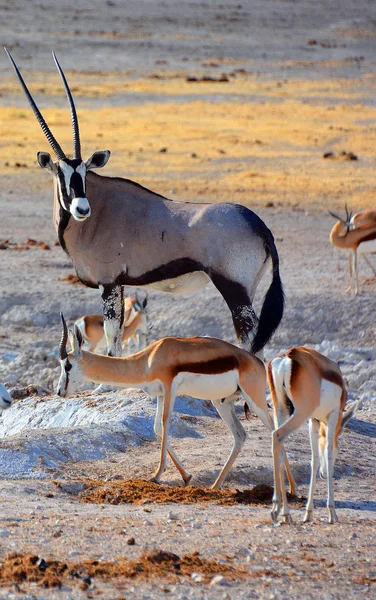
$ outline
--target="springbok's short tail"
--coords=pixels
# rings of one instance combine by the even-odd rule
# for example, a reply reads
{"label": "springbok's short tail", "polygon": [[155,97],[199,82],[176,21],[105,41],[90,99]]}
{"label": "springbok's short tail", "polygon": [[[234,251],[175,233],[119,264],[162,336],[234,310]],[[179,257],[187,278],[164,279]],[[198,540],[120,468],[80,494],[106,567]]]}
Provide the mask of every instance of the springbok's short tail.
{"label": "springbok's short tail", "polygon": [[279,258],[272,234],[271,239],[265,244],[266,250],[272,260],[272,281],[270,286],[266,293],[260,315],[257,332],[251,346],[252,353],[256,353],[260,351],[270,339],[280,323],[284,312],[284,303],[285,299],[279,271]]}

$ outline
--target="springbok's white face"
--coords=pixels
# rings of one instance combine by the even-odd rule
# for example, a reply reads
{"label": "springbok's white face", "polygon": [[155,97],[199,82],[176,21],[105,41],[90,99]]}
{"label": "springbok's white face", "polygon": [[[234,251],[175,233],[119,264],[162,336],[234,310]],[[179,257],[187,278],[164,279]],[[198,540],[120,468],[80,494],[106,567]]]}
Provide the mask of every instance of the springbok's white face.
{"label": "springbok's white face", "polygon": [[65,360],[60,360],[61,368],[61,372],[57,388],[57,395],[61,397],[67,397],[73,394],[77,389],[80,386],[86,381],[79,364],[79,359],[70,352]]}
{"label": "springbok's white face", "polygon": [[[82,357],[82,353],[81,349],[84,342],[82,335],[78,327],[75,325],[74,331],[69,330],[69,335],[72,349],[71,353],[67,354],[66,349],[66,344],[68,333],[66,329],[65,340],[63,348],[60,347],[60,358],[61,372],[57,389],[57,395],[61,397],[67,397],[74,393],[77,388],[85,382],[85,377],[80,364]],[[64,327],[66,328],[65,321],[64,322]]]}
{"label": "springbok's white face", "polygon": [[11,397],[8,391],[3,384],[0,383],[0,410],[5,410],[11,407],[12,401]]}
{"label": "springbok's white face", "polygon": [[88,200],[86,196],[86,174],[88,170],[95,168],[101,168],[106,164],[110,156],[110,151],[97,151],[85,162],[80,159],[60,159],[54,163],[51,158],[49,152],[38,152],[38,159],[39,165],[52,173],[57,180],[58,194],[60,204],[63,209],[68,212],[78,221],[85,221],[91,214],[91,208]]}

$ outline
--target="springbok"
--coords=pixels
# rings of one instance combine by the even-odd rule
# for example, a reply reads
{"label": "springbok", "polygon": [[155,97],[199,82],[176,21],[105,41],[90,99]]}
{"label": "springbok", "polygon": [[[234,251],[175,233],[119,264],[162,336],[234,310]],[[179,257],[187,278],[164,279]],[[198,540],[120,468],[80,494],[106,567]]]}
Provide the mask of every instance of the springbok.
{"label": "springbok", "polygon": [[[128,346],[133,340],[138,350],[146,346],[147,334],[147,318],[146,314],[147,296],[141,301],[136,294],[136,298],[130,297],[124,298],[124,327],[122,337],[122,347]],[[89,346],[88,350],[91,352],[104,348],[106,344],[104,330],[103,315],[92,314],[90,315],[85,315],[76,321],[75,324],[80,329],[83,339]]]}
{"label": "springbok", "polygon": [[[349,251],[349,262],[350,284],[346,291],[347,292],[352,290],[353,281],[355,277],[355,296],[358,292],[359,285],[358,283],[357,260],[358,253],[363,257],[376,276],[375,271],[365,254],[376,252],[376,222],[372,225],[372,220],[368,221],[369,225],[359,225],[354,228],[352,221],[352,214],[349,213],[346,205],[346,220],[342,218],[329,210],[329,214],[338,220],[331,230],[330,237],[330,242],[336,247],[345,249]],[[362,222],[359,219],[358,224]]]}
{"label": "springbok", "polygon": [[1,383],[0,384],[0,409],[1,411],[10,408],[12,401],[11,397],[8,391],[5,386]]}
{"label": "springbok", "polygon": [[[123,322],[123,286],[146,287],[165,292],[183,293],[196,291],[211,281],[223,297],[231,312],[236,334],[241,344],[255,353],[260,352],[278,326],[283,316],[284,296],[279,270],[279,258],[272,233],[262,220],[252,211],[243,206],[229,203],[208,204],[172,201],[130,180],[117,177],[111,178],[92,173],[92,169],[103,167],[111,156],[108,150],[96,152],[85,163],[81,157],[81,147],[77,115],[72,95],[65,77],[55,55],[54,59],[65,89],[71,111],[74,144],[73,159],[68,158],[54,137],[31,95],[11,55],[7,52],[23,89],[39,123],[58,159],[55,163],[48,152],[38,152],[38,164],[52,174],[54,183],[54,223],[61,246],[69,256],[81,282],[92,288],[99,288],[103,303],[104,326],[109,356],[121,356],[121,347]],[[272,268],[272,280],[264,298],[259,322],[252,305],[256,289],[269,264]]]}
{"label": "springbok", "polygon": [[330,524],[338,520],[334,506],[333,489],[333,469],[338,450],[338,439],[344,427],[355,411],[357,404],[346,413],[344,412],[347,399],[346,387],[338,365],[312,348],[306,347],[296,347],[273,359],[267,364],[267,376],[273,403],[275,427],[273,433],[274,491],[272,519],[276,521],[281,509],[283,520],[288,523],[292,521],[285,491],[283,467],[281,461],[281,455],[285,459],[283,443],[287,436],[299,428],[308,420],[311,449],[311,474],[308,500],[305,513],[304,522],[311,521],[313,516],[313,500],[316,478],[319,464],[321,475],[328,478],[328,496],[327,503]]}
{"label": "springbok", "polygon": [[[141,389],[150,396],[157,396],[157,409],[154,426],[155,433],[161,441],[161,449],[159,465],[151,480],[159,483],[166,466],[167,451],[187,486],[192,476],[186,470],[169,444],[168,437],[176,394],[190,395],[203,400],[211,400],[233,436],[233,447],[228,459],[211,488],[220,489],[245,441],[246,433],[234,410],[234,403],[241,392],[249,409],[253,410],[270,432],[273,428],[273,423],[266,404],[266,381],[264,364],[260,359],[244,350],[222,340],[209,337],[194,337],[186,338],[168,337],[157,341],[135,354],[121,358],[98,355],[82,350],[83,339],[77,326],[70,333],[72,352],[67,353],[68,330],[62,313],[63,330],[59,349],[61,372],[56,393],[63,398],[69,396],[85,381]],[[292,477],[286,458],[287,473]],[[295,486],[293,478],[289,485]]]}
{"label": "springbok", "polygon": [[376,210],[365,210],[357,212],[352,216],[350,212],[350,230],[361,228],[367,228],[376,225]]}

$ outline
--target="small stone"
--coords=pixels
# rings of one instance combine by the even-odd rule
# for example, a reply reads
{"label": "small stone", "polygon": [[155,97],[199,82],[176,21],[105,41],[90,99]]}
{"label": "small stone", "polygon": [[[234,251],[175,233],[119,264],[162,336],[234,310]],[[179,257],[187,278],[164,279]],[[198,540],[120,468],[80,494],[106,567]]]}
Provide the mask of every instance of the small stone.
{"label": "small stone", "polygon": [[350,540],[355,539],[359,536],[357,534],[356,532],[352,532],[349,537]]}
{"label": "small stone", "polygon": [[129,537],[131,538],[128,538],[126,542],[128,546],[129,545],[135,545],[135,538],[133,537]]}
{"label": "small stone", "polygon": [[193,523],[191,527],[193,528],[191,529],[201,529],[201,527],[202,527],[200,523]]}
{"label": "small stone", "polygon": [[9,532],[6,530],[0,530],[0,537],[7,538],[9,537]]}
{"label": "small stone", "polygon": [[38,568],[41,570],[46,570],[48,566],[47,562],[42,558],[40,558],[37,563]]}
{"label": "small stone", "polygon": [[202,574],[193,572],[191,575],[191,579],[194,581],[198,583],[200,583],[204,581],[204,578]]}
{"label": "small stone", "polygon": [[222,575],[215,575],[210,582],[210,585],[228,585],[228,582],[226,578]]}
{"label": "small stone", "polygon": [[151,513],[152,512],[152,508],[144,508],[143,511],[147,513]]}
{"label": "small stone", "polygon": [[167,516],[168,518],[168,520],[174,521],[178,520],[178,515],[177,515],[171,511],[169,511]]}
{"label": "small stone", "polygon": [[69,552],[69,556],[74,557],[79,555],[80,553],[80,552],[76,550],[71,550],[73,551]]}
{"label": "small stone", "polygon": [[147,526],[151,526],[154,524],[149,520],[145,520],[143,523],[143,525]]}

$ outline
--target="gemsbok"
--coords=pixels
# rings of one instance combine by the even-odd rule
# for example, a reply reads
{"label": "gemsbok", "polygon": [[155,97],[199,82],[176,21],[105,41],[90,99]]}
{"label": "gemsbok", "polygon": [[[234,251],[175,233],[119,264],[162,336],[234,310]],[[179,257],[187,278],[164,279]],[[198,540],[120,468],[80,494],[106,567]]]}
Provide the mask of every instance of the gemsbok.
{"label": "gemsbok", "polygon": [[328,479],[328,496],[327,503],[330,524],[338,520],[335,510],[333,492],[333,469],[338,450],[338,439],[343,429],[356,410],[357,404],[353,405],[346,414],[344,411],[347,399],[346,387],[338,364],[311,348],[302,346],[291,349],[270,361],[267,366],[267,376],[273,403],[275,428],[273,432],[274,492],[272,518],[276,522],[282,507],[282,518],[287,523],[292,522],[284,484],[284,473],[281,458],[285,459],[283,443],[288,436],[309,420],[309,429],[311,449],[311,474],[308,500],[305,513],[304,522],[312,521],[313,515],[313,500],[316,478],[319,466],[321,475]]}
{"label": "gemsbok", "polygon": [[346,220],[342,218],[329,210],[329,214],[338,220],[331,230],[330,237],[330,241],[333,246],[344,249],[349,250],[348,265],[349,263],[350,284],[346,291],[347,292],[352,290],[353,282],[355,279],[354,286],[355,296],[358,292],[359,286],[358,280],[357,261],[358,255],[364,256],[363,257],[376,276],[376,273],[372,265],[364,254],[376,252],[376,221],[373,225],[372,219],[368,221],[368,226],[366,225],[367,221],[357,220],[358,225],[355,228],[352,219],[352,215],[348,211],[346,205]]}
{"label": "gemsbok", "polygon": [[[135,343],[137,350],[145,347],[147,338],[147,317],[146,313],[147,297],[141,300],[136,294],[136,298],[130,297],[124,298],[124,325],[122,337],[122,345],[123,351],[125,346],[129,347],[130,341]],[[91,353],[97,350],[101,350],[106,347],[106,340],[104,332],[104,324],[103,316],[98,314],[90,314],[82,317],[75,321],[75,325],[80,329],[84,342],[88,344],[88,349]]]}
{"label": "gemsbok", "polygon": [[11,407],[12,401],[11,397],[8,391],[5,386],[1,383],[0,384],[0,410],[2,411],[7,409]]}
{"label": "gemsbok", "polygon": [[[228,203],[209,204],[173,201],[130,180],[118,177],[110,178],[93,173],[92,169],[103,167],[111,156],[108,150],[95,152],[86,162],[82,159],[78,120],[72,95],[65,77],[55,55],[54,59],[63,83],[70,107],[73,129],[73,158],[68,158],[54,137],[31,95],[11,55],[7,52],[28,100],[42,129],[58,159],[55,163],[48,152],[38,152],[38,164],[52,174],[54,185],[54,223],[61,246],[69,256],[81,282],[92,288],[99,288],[103,303],[104,326],[109,356],[121,356],[123,317],[123,286],[146,287],[165,292],[183,293],[196,291],[211,281],[223,297],[231,312],[236,334],[242,346],[256,353],[262,350],[278,326],[283,316],[284,296],[279,270],[279,258],[272,233],[262,220],[245,206]],[[268,266],[272,267],[272,279],[263,301],[259,321],[252,306],[257,287]]]}
{"label": "gemsbok", "polygon": [[[175,398],[178,394],[189,395],[202,400],[211,400],[234,438],[233,447],[228,459],[213,485],[213,489],[220,488],[245,442],[246,433],[234,410],[234,403],[241,392],[249,409],[253,410],[270,432],[273,428],[273,423],[266,404],[266,378],[264,363],[255,356],[240,348],[222,340],[210,337],[164,338],[151,344],[146,348],[130,356],[119,358],[95,354],[82,350],[83,339],[77,326],[69,331],[72,351],[67,353],[68,330],[62,314],[63,330],[59,349],[61,372],[56,393],[63,398],[69,396],[85,381],[143,390],[148,396],[157,396],[157,409],[154,426],[155,433],[161,441],[160,463],[151,481],[159,482],[166,466],[167,451],[186,485],[191,481],[191,474],[187,472],[169,443],[168,438]],[[295,490],[295,484],[286,458],[286,466],[291,485]]]}

